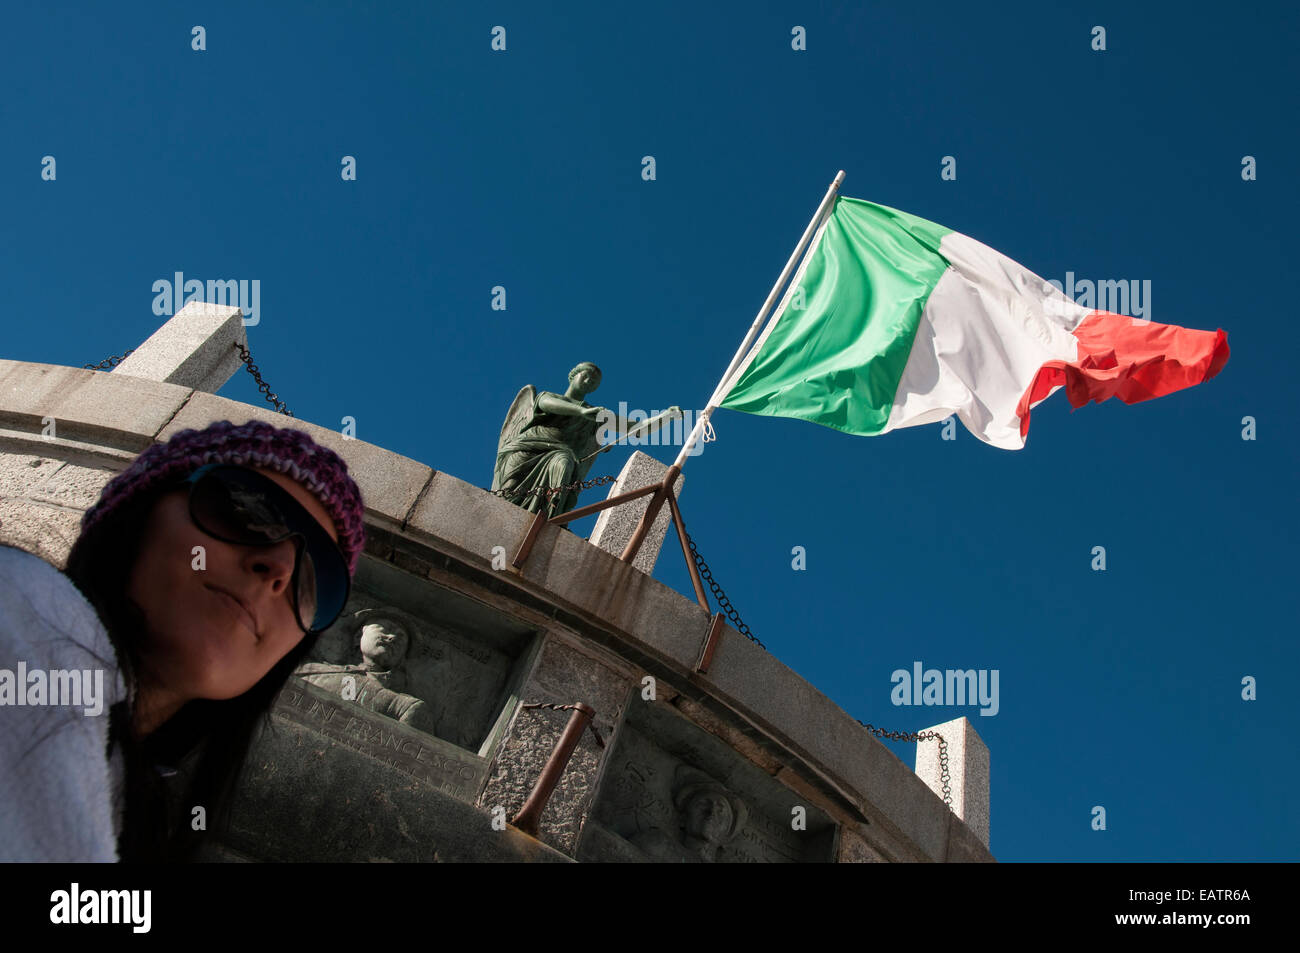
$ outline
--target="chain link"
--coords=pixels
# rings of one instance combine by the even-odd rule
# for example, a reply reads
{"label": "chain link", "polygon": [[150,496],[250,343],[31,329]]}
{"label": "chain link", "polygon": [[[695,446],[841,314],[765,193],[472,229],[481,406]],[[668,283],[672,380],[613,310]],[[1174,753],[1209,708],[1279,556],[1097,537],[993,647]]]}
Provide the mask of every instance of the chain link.
{"label": "chain link", "polygon": [[709,567],[698,550],[692,538],[686,533],[686,542],[702,581],[708,585],[720,609],[732,623],[734,628],[741,634],[759,646],[765,648],[762,642],[754,635],[743,621],[718,582],[714,578]]}
{"label": "chain link", "polygon": [[[761,647],[766,648],[744,622],[717,581],[688,532],[686,536],[687,545],[701,578],[709,587],[720,609],[727,617],[737,631]],[[901,732],[878,728],[859,720],[860,724],[877,737],[901,741],[916,742],[933,739],[939,743],[940,773],[944,803],[951,809],[952,803],[947,741],[936,731],[913,732]],[[545,492],[549,496],[562,491],[577,488],[584,489],[614,481],[612,475],[555,488],[539,488],[524,494],[525,498],[537,492]],[[537,703],[522,705],[523,709],[571,710],[577,706]],[[593,723],[590,727],[600,746],[605,747]],[[495,495],[504,497],[505,491],[491,491]]]}
{"label": "chain link", "polygon": [[[252,362],[249,350],[237,341],[234,346],[239,349],[241,360],[257,382],[259,390],[277,411],[290,417],[295,416],[270,388],[261,376],[258,367]],[[88,364],[82,366],[86,369],[107,370],[112,370],[136,349],[130,349],[120,356],[112,356],[96,364]]]}
{"label": "chain link", "polygon": [[[557,711],[577,710],[578,704],[559,705],[551,703],[528,703],[521,705],[521,709],[541,709]],[[605,748],[605,743],[595,726],[594,716],[589,720],[588,725],[596,741],[599,748]]]}
{"label": "chain link", "polygon": [[558,487],[538,487],[527,491],[520,495],[511,490],[503,489],[488,491],[493,495],[505,498],[509,496],[525,500],[538,493],[544,493],[547,500],[558,493],[573,489],[587,489],[607,484],[615,481],[617,477],[610,475],[577,482]]}
{"label": "chain link", "polygon": [[936,731],[910,732],[900,732],[877,728],[859,719],[858,723],[879,738],[888,738],[899,741],[916,742],[932,739],[937,739],[939,744],[940,766],[940,776],[942,783],[944,803],[952,807],[947,741]]}
{"label": "chain link", "polygon": [[118,365],[127,357],[134,352],[135,349],[130,349],[120,356],[110,357],[96,364],[89,364],[83,365],[84,369],[106,370],[110,370]]}
{"label": "chain link", "polygon": [[256,381],[260,392],[264,394],[266,400],[272,404],[277,411],[290,417],[296,416],[287,407],[285,403],[279,400],[278,396],[270,391],[269,385],[262,379],[257,366],[252,362],[249,350],[241,343],[235,341],[235,346],[240,352],[240,358],[244,363],[246,368]]}

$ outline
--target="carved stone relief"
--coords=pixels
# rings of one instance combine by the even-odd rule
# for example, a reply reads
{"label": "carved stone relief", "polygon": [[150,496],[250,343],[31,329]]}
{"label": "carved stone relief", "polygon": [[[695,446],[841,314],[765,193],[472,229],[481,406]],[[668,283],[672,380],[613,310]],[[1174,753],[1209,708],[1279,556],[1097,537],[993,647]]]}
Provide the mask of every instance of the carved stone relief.
{"label": "carved stone relief", "polygon": [[833,859],[836,826],[826,815],[663,702],[634,702],[622,727],[580,844],[579,859],[594,861],[640,861],[697,863],[827,861]]}

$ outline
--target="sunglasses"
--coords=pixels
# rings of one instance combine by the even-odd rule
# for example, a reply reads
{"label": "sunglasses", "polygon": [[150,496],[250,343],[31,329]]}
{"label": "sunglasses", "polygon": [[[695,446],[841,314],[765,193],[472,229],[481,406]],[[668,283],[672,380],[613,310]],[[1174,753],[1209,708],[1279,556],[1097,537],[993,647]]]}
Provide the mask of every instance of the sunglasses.
{"label": "sunglasses", "polygon": [[230,464],[209,464],[198,469],[179,484],[189,486],[189,509],[192,520],[205,534],[226,542],[252,546],[268,546],[294,537],[296,554],[291,591],[296,618],[305,634],[317,633],[329,627],[341,614],[349,597],[351,580],[343,554],[320,523],[283,487],[252,469]]}

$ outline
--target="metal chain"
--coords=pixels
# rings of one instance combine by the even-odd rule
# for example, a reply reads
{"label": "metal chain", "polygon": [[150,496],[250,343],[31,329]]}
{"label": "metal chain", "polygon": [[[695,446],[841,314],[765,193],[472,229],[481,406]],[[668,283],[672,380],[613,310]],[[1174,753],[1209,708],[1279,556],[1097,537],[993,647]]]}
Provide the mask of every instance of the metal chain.
{"label": "metal chain", "polygon": [[952,805],[947,743],[939,733],[934,731],[912,732],[900,732],[877,728],[859,719],[859,723],[878,738],[885,737],[895,740],[913,742],[931,739],[937,739],[939,743],[940,765],[944,802],[951,808]]}
{"label": "metal chain", "polygon": [[[685,539],[702,580],[708,585],[721,610],[727,617],[737,631],[761,647],[765,648],[762,642],[754,636],[713,576],[711,571],[688,532]],[[936,731],[910,732],[899,732],[879,728],[859,720],[860,724],[877,737],[912,742],[935,739],[939,742],[940,774],[944,802],[950,809],[952,804],[947,741]],[[525,493],[524,498],[540,491],[551,495],[564,490],[597,486],[615,480],[611,475],[601,478],[554,488],[541,488]],[[525,709],[573,710],[575,705],[557,705],[545,703],[537,703],[520,706]],[[592,721],[590,726],[598,744],[604,748],[604,744]],[[494,495],[503,496],[504,491],[492,491]]]}
{"label": "metal chain", "polygon": [[[563,711],[574,710],[578,708],[577,704],[560,705],[549,703],[530,703],[521,705],[521,709],[543,709],[557,711]],[[594,717],[587,723],[596,741],[598,747],[604,748],[605,744],[595,725]]]}
{"label": "metal chain", "polygon": [[[270,388],[262,378],[258,368],[251,360],[251,354],[245,346],[236,341],[234,346],[239,349],[241,360],[257,382],[259,391],[263,393],[267,401],[273,404],[278,412],[291,417],[295,416]],[[82,366],[86,369],[109,370],[115,367],[136,350],[130,349],[120,356],[112,356],[96,364],[88,364]]]}
{"label": "metal chain", "polygon": [[118,365],[127,357],[134,352],[135,349],[130,349],[120,356],[110,357],[96,364],[89,364],[83,365],[84,369],[106,370],[110,370]]}
{"label": "metal chain", "polygon": [[589,480],[576,482],[558,487],[538,487],[527,491],[520,495],[511,490],[507,491],[503,489],[488,491],[493,495],[503,497],[510,496],[525,500],[537,493],[544,493],[547,499],[558,493],[572,489],[586,489],[607,484],[615,481],[617,477],[610,475]]}
{"label": "metal chain", "polygon": [[241,343],[235,341],[235,346],[240,352],[240,357],[247,369],[253,376],[258,385],[259,391],[263,393],[266,400],[272,404],[277,411],[290,417],[296,416],[287,407],[285,403],[279,400],[278,396],[270,391],[269,385],[263,380],[256,365],[252,362],[249,350]]}
{"label": "metal chain", "polygon": [[765,648],[762,642],[753,635],[749,628],[740,618],[738,613],[718,583],[714,578],[709,567],[698,550],[693,540],[688,533],[685,538],[692,557],[701,578],[709,587],[721,611],[726,615],[738,632],[746,637],[759,646]]}
{"label": "metal chain", "polygon": [[[688,533],[687,544],[702,580],[708,584],[721,611],[726,615],[738,632],[761,647],[765,647],[761,641],[757,639],[743,621],[721,587],[713,577],[710,569]],[[547,498],[556,493],[574,488],[585,489],[605,484],[616,480],[615,476],[607,476],[583,482],[577,482],[554,488],[538,488],[523,493],[522,500],[534,494],[540,492],[547,494]],[[508,491],[497,490],[489,492],[500,497],[505,497]]]}

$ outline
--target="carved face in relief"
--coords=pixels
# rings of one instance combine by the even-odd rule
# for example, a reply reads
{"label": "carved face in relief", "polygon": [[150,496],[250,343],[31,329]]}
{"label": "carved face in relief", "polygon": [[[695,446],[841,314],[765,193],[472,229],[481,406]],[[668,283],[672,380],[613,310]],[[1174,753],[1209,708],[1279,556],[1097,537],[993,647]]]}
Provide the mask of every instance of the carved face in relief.
{"label": "carved face in relief", "polygon": [[705,788],[690,798],[685,809],[685,829],[690,835],[715,844],[723,843],[732,829],[734,814],[729,800],[722,792]]}
{"label": "carved face in relief", "polygon": [[409,644],[409,636],[399,624],[389,619],[376,619],[363,627],[360,642],[361,653],[366,662],[378,669],[391,670],[399,666],[404,658]]}

